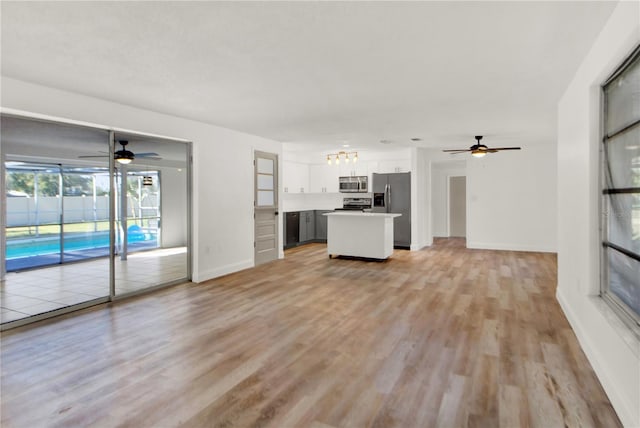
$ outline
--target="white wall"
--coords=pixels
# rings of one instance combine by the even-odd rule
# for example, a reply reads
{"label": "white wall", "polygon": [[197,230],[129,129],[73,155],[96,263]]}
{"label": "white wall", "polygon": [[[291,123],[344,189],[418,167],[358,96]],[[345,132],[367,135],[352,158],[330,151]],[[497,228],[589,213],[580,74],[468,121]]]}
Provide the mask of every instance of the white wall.
{"label": "white wall", "polygon": [[184,169],[161,167],[161,214],[162,218],[161,237],[161,246],[164,248],[183,246],[187,245],[187,236],[188,232],[187,223],[187,171]]}
{"label": "white wall", "polygon": [[558,280],[557,297],[578,338],[580,343],[624,425],[640,427],[640,343],[599,298],[599,234],[598,229],[599,213],[598,162],[600,137],[600,86],[640,41],[640,2],[620,2],[578,70],[559,103],[558,146]]}
{"label": "white wall", "polygon": [[434,237],[449,237],[448,198],[448,187],[449,177],[460,176],[466,176],[466,160],[453,160],[447,161],[433,162],[431,172],[432,212],[432,228]]}
{"label": "white wall", "polygon": [[[282,206],[283,212],[313,210],[332,210],[343,206],[343,197],[349,197],[349,194],[341,193],[282,193]],[[357,194],[357,197],[371,197],[370,193],[365,194]]]}
{"label": "white wall", "polygon": [[[522,150],[488,155],[480,159],[465,155],[450,155],[434,149],[418,150],[418,158],[430,166],[428,178],[431,182],[419,191],[427,193],[427,207],[421,209],[419,215],[427,218],[429,225],[425,240],[428,246],[434,236],[446,236],[447,176],[452,175],[467,175],[467,247],[472,248],[552,252],[556,250],[556,177],[555,144],[521,144]],[[514,145],[520,144],[515,140]]]}
{"label": "white wall", "polygon": [[431,193],[430,184],[431,166],[427,154],[427,150],[423,148],[416,148],[411,150],[411,223],[412,227],[411,234],[411,250],[419,250],[432,244],[432,240],[430,220]]}
{"label": "white wall", "polygon": [[[2,108],[96,124],[107,127],[185,139],[193,142],[193,281],[201,281],[253,266],[254,255],[253,238],[253,150],[259,150],[278,154],[281,158],[281,143],[212,125],[131,107],[69,92],[2,77],[2,87],[1,102]],[[280,229],[280,248],[282,240],[282,233]]]}
{"label": "white wall", "polygon": [[472,248],[529,251],[555,252],[557,247],[556,238],[556,144],[527,144],[518,151],[507,151],[488,155],[482,158],[471,158],[467,163],[467,247]]}

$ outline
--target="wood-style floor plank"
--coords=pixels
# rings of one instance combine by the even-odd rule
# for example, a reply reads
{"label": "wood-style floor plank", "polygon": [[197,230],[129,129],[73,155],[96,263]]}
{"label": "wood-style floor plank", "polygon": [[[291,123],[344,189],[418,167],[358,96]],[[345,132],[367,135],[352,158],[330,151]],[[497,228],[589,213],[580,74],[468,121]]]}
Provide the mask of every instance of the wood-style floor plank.
{"label": "wood-style floor plank", "polygon": [[556,256],[549,254],[465,249],[462,239],[440,239],[430,249],[414,252],[398,250],[385,262],[327,257],[325,244],[313,244],[286,251],[286,259],[199,284],[184,284],[147,295],[91,309],[2,333],[1,354],[1,427],[123,426],[128,427],[417,427],[558,427],[621,426],[555,298]]}

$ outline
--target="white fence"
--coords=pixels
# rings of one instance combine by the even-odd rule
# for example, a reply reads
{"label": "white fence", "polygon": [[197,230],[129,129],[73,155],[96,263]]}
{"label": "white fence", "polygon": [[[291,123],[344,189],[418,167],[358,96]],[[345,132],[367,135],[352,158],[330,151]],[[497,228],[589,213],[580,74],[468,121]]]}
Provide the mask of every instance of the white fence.
{"label": "white fence", "polygon": [[[32,197],[6,197],[7,227],[14,227],[34,225],[55,224],[60,223],[60,197],[39,196],[37,200]],[[105,221],[109,219],[109,196],[97,196],[95,202],[92,196],[64,196],[64,223],[72,223],[98,221]],[[138,217],[140,213],[138,200],[129,196],[127,204],[130,217]],[[142,208],[142,216],[158,216],[158,210],[154,208]]]}

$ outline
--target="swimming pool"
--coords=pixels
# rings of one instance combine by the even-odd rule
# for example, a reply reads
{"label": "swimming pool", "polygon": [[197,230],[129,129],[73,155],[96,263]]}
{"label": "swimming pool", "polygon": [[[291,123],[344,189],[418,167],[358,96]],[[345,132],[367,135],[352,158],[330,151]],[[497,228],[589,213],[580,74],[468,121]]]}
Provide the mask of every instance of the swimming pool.
{"label": "swimming pool", "polygon": [[[6,258],[9,259],[39,255],[51,254],[60,252],[60,237],[46,237],[40,238],[14,240],[7,240],[6,254]],[[64,251],[75,251],[109,247],[109,231],[105,232],[99,232],[76,234],[69,234],[64,237]],[[144,241],[150,243],[157,240],[157,235],[149,233],[128,233],[128,243],[140,242]]]}
{"label": "swimming pool", "polygon": [[[59,263],[60,245],[60,236],[25,239],[7,240],[6,245],[6,263],[7,271],[11,271],[33,267]],[[105,256],[109,254],[109,231],[104,232],[76,233],[64,234],[64,259],[68,261]],[[130,251],[134,251],[158,247],[157,234],[153,233],[142,233],[134,229],[128,235],[128,247]]]}

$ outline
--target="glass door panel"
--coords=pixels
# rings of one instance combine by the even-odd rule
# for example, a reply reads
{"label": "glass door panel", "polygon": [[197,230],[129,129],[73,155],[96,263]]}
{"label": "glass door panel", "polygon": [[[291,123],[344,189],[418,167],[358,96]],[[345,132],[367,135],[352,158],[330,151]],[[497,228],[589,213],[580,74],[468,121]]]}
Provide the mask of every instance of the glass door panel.
{"label": "glass door panel", "polygon": [[6,256],[6,272],[11,272],[60,263],[61,249],[60,242],[60,205],[59,190],[60,172],[57,166],[10,161],[5,164],[6,174],[5,178],[7,199],[6,214],[7,220],[6,237],[7,241]]}
{"label": "glass door panel", "polygon": [[[118,165],[117,188],[120,193],[117,199],[117,213],[119,238],[115,269],[115,295],[121,295],[135,293],[150,288],[164,285],[188,279],[188,219],[189,169],[188,160],[189,146],[184,143],[136,135],[116,133],[116,146],[120,140],[127,140],[127,149],[134,153],[134,160],[125,166]],[[122,183],[122,173],[126,178],[126,182]]]}
{"label": "glass door panel", "polygon": [[[1,258],[6,272],[0,287],[1,322],[19,324],[55,314],[70,306],[82,307],[109,299],[109,257],[104,257],[108,252],[91,253],[97,246],[93,238],[109,224],[104,221],[109,198],[109,135],[108,131],[32,119],[13,117],[2,115],[0,140],[5,163],[1,163],[5,180],[5,193],[2,206],[7,224],[3,231],[7,244]],[[108,235],[99,243],[109,245]],[[94,180],[98,184],[94,198]]]}
{"label": "glass door panel", "polygon": [[63,201],[64,221],[63,262],[109,256],[109,190],[108,169],[99,167],[65,167],[63,171]]}
{"label": "glass door panel", "polygon": [[160,203],[159,171],[146,171],[144,172],[129,172],[127,179],[127,231],[128,249],[129,253],[147,249],[153,249],[159,247]]}

